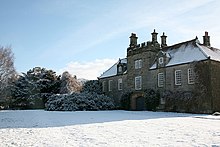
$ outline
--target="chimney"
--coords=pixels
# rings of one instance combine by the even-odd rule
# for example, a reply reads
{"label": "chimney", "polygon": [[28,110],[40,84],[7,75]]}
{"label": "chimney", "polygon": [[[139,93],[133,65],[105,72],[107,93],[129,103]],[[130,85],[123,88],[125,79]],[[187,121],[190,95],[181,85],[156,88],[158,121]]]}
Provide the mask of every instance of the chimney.
{"label": "chimney", "polygon": [[167,36],[166,36],[164,32],[163,31],[163,35],[161,37],[161,46],[162,48],[167,46],[166,41]]}
{"label": "chimney", "polygon": [[203,35],[203,45],[210,47],[210,36],[208,36],[208,32],[206,30],[205,35],[204,37]]}
{"label": "chimney", "polygon": [[155,32],[155,28],[153,33],[151,33],[152,35],[152,41],[153,43],[157,43],[157,34],[159,34]]}
{"label": "chimney", "polygon": [[130,45],[128,46],[132,47],[135,47],[137,44],[137,40],[138,38],[135,33],[131,33],[131,36],[129,37],[130,39]]}

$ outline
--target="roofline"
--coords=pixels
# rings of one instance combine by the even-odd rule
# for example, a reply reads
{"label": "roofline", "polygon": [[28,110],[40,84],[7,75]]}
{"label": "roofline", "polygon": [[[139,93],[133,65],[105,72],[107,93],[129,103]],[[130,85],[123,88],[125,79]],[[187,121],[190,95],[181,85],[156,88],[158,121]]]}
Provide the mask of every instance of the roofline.
{"label": "roofline", "polygon": [[126,73],[118,75],[118,74],[106,77],[100,78],[99,76],[98,79],[103,79],[110,78],[118,76],[122,76],[127,74],[127,71]]}
{"label": "roofline", "polygon": [[194,39],[182,42],[175,44],[174,44],[170,46],[166,46],[162,48],[162,52],[164,50],[167,50],[169,48],[175,48],[173,47],[177,46],[187,43],[192,42],[196,42],[197,38]]}
{"label": "roofline", "polygon": [[210,56],[209,56],[205,53],[201,47],[202,46],[198,43],[196,43],[196,44],[201,52],[203,53],[206,58],[210,58]]}
{"label": "roofline", "polygon": [[[187,64],[195,62],[208,61],[209,60],[213,61],[220,62],[220,61],[212,60],[209,58],[206,59],[197,61],[188,62],[177,64],[167,66],[163,67],[160,68],[164,68],[176,66]],[[149,67],[149,70],[157,70],[159,68],[150,69]]]}
{"label": "roofline", "polygon": [[103,73],[103,74],[102,73],[100,77],[111,69],[113,67],[118,63],[118,61],[114,64],[108,69],[104,72]]}

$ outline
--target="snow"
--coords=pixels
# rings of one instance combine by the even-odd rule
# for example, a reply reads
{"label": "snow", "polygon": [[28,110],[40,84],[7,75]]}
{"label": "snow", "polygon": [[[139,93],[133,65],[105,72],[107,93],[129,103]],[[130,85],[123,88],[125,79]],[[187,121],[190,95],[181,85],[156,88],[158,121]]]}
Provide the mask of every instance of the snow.
{"label": "snow", "polygon": [[215,48],[211,48],[211,49],[205,46],[200,44],[201,45],[197,44],[198,47],[209,57],[210,57],[211,60],[220,61],[220,50]]}
{"label": "snow", "polygon": [[[117,66],[119,62],[119,61],[116,63],[101,75],[99,78],[104,78],[113,76],[117,75]],[[118,59],[122,62],[120,63],[127,63],[127,58],[123,58],[125,59]]]}
{"label": "snow", "polygon": [[[187,63],[198,61],[206,60],[206,59],[210,58],[211,60],[220,61],[220,50],[215,48],[209,48],[203,45],[198,43],[198,40],[191,40],[193,41],[188,41],[180,45],[179,47],[175,48],[176,45],[174,45],[168,48],[164,53],[166,53],[166,55],[169,55],[170,61],[166,64],[166,67]],[[150,69],[154,69],[157,68],[157,62],[155,62],[151,67]]]}
{"label": "snow", "polygon": [[195,61],[199,61],[207,59],[207,57],[201,52],[199,48],[193,45],[191,44],[193,43],[188,43],[190,44],[186,44],[180,45],[182,46],[177,49],[172,49],[172,48],[167,51],[168,54],[170,54],[171,58],[169,62],[166,66],[170,66],[180,64],[187,63]]}
{"label": "snow", "polygon": [[0,146],[47,146],[51,147],[66,146],[64,147],[73,146],[79,146],[83,147],[92,146],[159,146],[205,146],[220,147],[220,116],[200,115],[177,113],[154,112],[142,111],[89,111],[67,112],[51,112],[40,110],[21,110],[19,111],[0,111]]}

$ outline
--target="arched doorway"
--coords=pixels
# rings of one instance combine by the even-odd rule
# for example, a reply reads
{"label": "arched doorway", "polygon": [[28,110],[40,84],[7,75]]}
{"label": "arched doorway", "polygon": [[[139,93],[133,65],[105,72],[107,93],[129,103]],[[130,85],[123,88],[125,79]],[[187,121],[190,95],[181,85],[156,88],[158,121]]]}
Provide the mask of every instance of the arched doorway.
{"label": "arched doorway", "polygon": [[141,111],[142,110],[146,110],[146,108],[144,94],[143,92],[134,92],[131,96],[131,100],[130,98],[131,102],[131,108],[130,106],[131,110],[137,110]]}

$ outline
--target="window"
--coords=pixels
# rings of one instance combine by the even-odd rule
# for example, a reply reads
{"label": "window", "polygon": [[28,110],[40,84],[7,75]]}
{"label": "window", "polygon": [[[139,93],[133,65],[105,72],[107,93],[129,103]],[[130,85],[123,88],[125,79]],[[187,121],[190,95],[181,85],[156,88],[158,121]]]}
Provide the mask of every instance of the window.
{"label": "window", "polygon": [[121,73],[122,71],[122,66],[119,66],[118,68],[118,72]]}
{"label": "window", "polygon": [[188,71],[188,84],[194,84],[194,73],[192,68],[189,68]]}
{"label": "window", "polygon": [[164,73],[158,73],[158,87],[164,87]]}
{"label": "window", "polygon": [[106,81],[103,81],[102,84],[102,89],[104,93],[106,90]]}
{"label": "window", "polygon": [[182,84],[181,81],[182,83],[181,78],[181,70],[176,70],[175,73],[175,85],[181,85]]}
{"label": "window", "polygon": [[142,87],[142,77],[140,76],[136,77],[135,78],[135,88],[136,90],[140,90]]}
{"label": "window", "polygon": [[159,64],[163,64],[163,57],[160,57],[159,60]]}
{"label": "window", "polygon": [[122,79],[118,79],[118,90],[122,90]]}
{"label": "window", "polygon": [[109,80],[109,91],[112,91],[112,80]]}
{"label": "window", "polygon": [[140,58],[139,60],[135,60],[135,69],[139,69],[142,68],[142,60]]}

